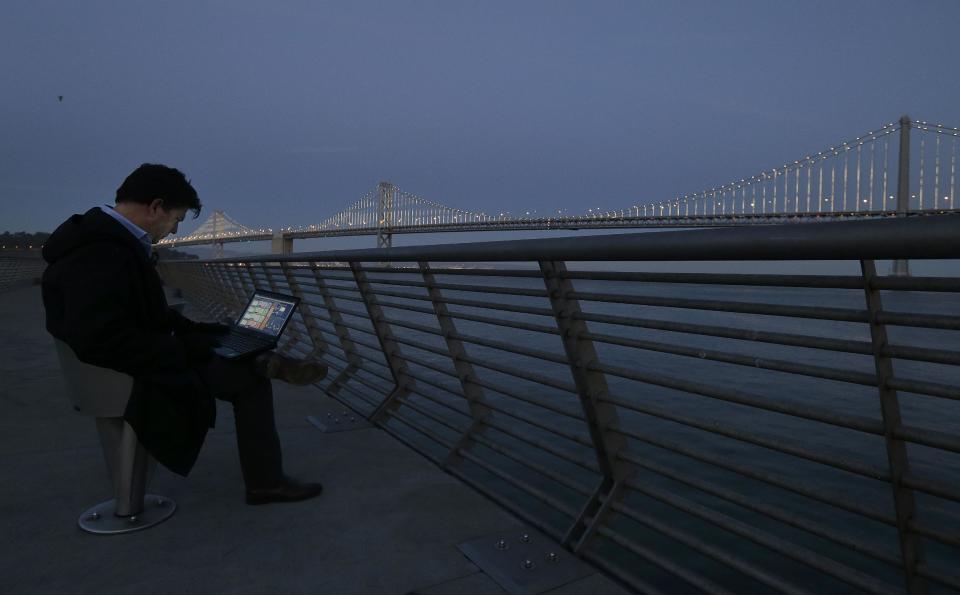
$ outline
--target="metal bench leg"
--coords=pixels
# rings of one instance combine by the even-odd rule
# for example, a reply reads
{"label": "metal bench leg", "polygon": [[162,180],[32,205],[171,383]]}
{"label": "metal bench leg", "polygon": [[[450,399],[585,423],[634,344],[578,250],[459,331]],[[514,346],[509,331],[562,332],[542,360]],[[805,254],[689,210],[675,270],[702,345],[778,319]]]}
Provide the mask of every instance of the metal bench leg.
{"label": "metal bench leg", "polygon": [[114,499],[103,502],[86,511],[78,520],[80,528],[88,532],[98,534],[120,534],[148,528],[169,518],[176,510],[176,503],[170,499],[146,493],[146,488],[152,478],[156,463],[139,442],[133,429],[121,418],[97,418],[96,422],[107,464],[114,488]]}

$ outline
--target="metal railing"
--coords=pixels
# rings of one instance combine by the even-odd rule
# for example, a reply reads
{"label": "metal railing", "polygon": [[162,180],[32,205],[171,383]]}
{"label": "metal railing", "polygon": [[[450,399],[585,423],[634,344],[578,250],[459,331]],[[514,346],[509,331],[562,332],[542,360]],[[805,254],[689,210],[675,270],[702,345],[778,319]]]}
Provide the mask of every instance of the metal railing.
{"label": "metal railing", "polygon": [[24,251],[19,253],[15,252],[0,255],[0,291],[35,283],[40,277],[46,265],[38,252]]}
{"label": "metal railing", "polygon": [[960,215],[917,218],[414,247],[160,263],[164,279],[212,317],[235,316],[255,288],[293,293],[304,301],[280,348],[288,353],[325,360],[333,372],[319,387],[468,484],[561,542],[568,549],[642,592],[918,592],[960,589],[960,381],[960,278],[944,275],[897,277],[878,275],[878,259],[930,259],[929,267],[955,264],[934,259],[960,259]]}

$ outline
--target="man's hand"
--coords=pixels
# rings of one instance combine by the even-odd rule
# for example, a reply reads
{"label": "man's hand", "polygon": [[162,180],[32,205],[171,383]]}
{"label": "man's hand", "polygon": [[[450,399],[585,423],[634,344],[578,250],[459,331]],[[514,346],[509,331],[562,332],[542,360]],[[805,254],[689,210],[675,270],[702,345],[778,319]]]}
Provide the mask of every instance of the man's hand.
{"label": "man's hand", "polygon": [[188,334],[178,336],[184,345],[188,364],[195,363],[204,363],[210,361],[214,355],[213,348],[217,346],[217,341],[216,336],[212,333],[188,333]]}
{"label": "man's hand", "polygon": [[225,324],[214,322],[194,322],[195,332],[200,333],[216,335],[222,335],[230,332],[231,327]]}

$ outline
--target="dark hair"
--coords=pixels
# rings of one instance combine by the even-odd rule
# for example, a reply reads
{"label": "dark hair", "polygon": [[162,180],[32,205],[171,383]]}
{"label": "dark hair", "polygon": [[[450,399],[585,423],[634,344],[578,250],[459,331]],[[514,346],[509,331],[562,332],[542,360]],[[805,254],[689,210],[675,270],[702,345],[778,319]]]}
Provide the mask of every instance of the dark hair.
{"label": "dark hair", "polygon": [[184,174],[177,169],[158,164],[145,164],[140,166],[129,175],[117,190],[116,195],[116,203],[131,202],[136,203],[149,204],[156,199],[162,199],[164,203],[164,209],[168,210],[185,207],[193,211],[195,219],[199,214],[202,206],[197,193]]}

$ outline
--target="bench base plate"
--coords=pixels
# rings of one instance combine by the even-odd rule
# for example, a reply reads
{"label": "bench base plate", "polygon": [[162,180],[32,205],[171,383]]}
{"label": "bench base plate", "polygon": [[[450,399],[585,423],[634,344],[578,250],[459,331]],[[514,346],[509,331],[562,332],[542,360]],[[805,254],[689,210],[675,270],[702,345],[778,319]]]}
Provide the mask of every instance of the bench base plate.
{"label": "bench base plate", "polygon": [[89,509],[78,518],[78,526],[84,531],[95,534],[111,535],[128,533],[148,528],[163,522],[173,515],[177,507],[175,502],[171,499],[149,493],[144,499],[144,509],[141,513],[128,517],[122,517],[114,515],[115,505],[115,500],[109,500],[101,503]]}

